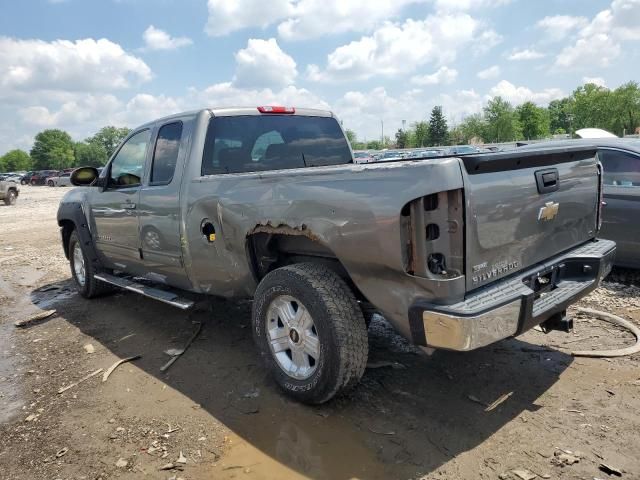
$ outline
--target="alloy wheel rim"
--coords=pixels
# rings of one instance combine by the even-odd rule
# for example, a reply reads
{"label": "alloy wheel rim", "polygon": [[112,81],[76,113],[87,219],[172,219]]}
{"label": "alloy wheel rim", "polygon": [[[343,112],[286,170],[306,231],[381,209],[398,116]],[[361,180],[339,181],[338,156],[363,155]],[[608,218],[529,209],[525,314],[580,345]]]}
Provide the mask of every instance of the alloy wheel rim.
{"label": "alloy wheel rim", "polygon": [[320,357],[320,341],[317,330],[310,312],[300,301],[291,296],[281,295],[272,301],[267,310],[266,326],[267,338],[271,352],[279,367],[289,376],[298,380],[305,380],[312,376],[317,368]]}
{"label": "alloy wheel rim", "polygon": [[73,266],[76,279],[80,286],[84,287],[86,280],[86,272],[84,258],[80,246],[77,242],[74,247],[73,254]]}

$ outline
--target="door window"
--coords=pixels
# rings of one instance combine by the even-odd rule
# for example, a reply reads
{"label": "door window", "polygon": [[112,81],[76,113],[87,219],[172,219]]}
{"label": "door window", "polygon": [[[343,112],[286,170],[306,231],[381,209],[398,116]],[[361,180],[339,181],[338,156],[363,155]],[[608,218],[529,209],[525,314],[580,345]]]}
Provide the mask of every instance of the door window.
{"label": "door window", "polygon": [[629,153],[616,150],[603,149],[599,151],[599,158],[603,165],[604,172],[603,179],[605,185],[625,187],[640,187],[640,156]]}
{"label": "door window", "polygon": [[127,140],[117,153],[111,164],[109,182],[109,187],[127,187],[139,185],[141,181],[146,154],[147,145],[150,138],[150,130],[147,129],[135,134]]}
{"label": "door window", "polygon": [[183,126],[182,121],[168,124],[162,126],[159,131],[155,146],[151,173],[150,184],[154,185],[163,184],[169,184],[173,178],[177,162]]}

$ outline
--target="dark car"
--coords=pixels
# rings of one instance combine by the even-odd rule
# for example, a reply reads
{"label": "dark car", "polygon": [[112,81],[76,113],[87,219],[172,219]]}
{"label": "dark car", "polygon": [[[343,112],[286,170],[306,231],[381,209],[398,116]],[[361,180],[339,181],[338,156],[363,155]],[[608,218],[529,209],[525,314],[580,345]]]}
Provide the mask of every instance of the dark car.
{"label": "dark car", "polygon": [[39,185],[46,185],[46,182],[49,177],[56,176],[59,172],[56,170],[41,170],[43,171],[38,171],[33,174],[30,179],[30,184],[34,186]]}
{"label": "dark car", "polygon": [[29,171],[24,175],[23,176],[20,181],[21,185],[29,185],[31,181],[31,177],[38,172],[33,171]]}
{"label": "dark car", "polygon": [[604,196],[603,211],[603,222],[600,237],[613,240],[617,243],[617,251],[614,265],[631,268],[640,268],[640,223],[638,219],[640,215],[640,140],[632,138],[603,138],[601,139],[582,139],[548,142],[533,144],[522,147],[526,149],[578,145],[595,145],[598,149],[598,157],[604,168],[603,181]]}

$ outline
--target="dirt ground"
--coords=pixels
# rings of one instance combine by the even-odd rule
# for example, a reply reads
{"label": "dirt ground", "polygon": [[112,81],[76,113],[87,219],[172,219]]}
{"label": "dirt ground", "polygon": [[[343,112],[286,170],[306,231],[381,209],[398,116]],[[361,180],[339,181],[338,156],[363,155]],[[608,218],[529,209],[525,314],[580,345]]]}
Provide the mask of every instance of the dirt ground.
{"label": "dirt ground", "polygon": [[[55,218],[58,202],[66,189],[24,186],[16,207],[0,207],[0,479],[292,479],[297,478],[332,479],[512,479],[533,478],[574,479],[619,478],[600,469],[602,463],[619,470],[623,478],[640,479],[640,356],[609,359],[574,358],[571,350],[631,345],[633,336],[599,320],[578,317],[574,334],[532,332],[470,353],[437,352],[429,357],[400,338],[382,318],[376,318],[370,329],[370,366],[357,390],[322,407],[313,408],[292,402],[275,387],[253,347],[250,328],[250,304],[213,300],[189,314],[152,300],[122,292],[88,302],[74,293]],[[616,269],[606,283],[581,303],[640,321],[640,274]],[[200,323],[204,328],[188,351],[164,374],[159,368],[169,360],[166,349],[182,347]],[[59,390],[124,357],[141,356],[121,366],[103,383],[101,372],[58,394]],[[57,311],[50,318],[18,329],[12,323],[51,308]],[[512,394],[494,410],[486,411],[488,405],[506,394]]]}

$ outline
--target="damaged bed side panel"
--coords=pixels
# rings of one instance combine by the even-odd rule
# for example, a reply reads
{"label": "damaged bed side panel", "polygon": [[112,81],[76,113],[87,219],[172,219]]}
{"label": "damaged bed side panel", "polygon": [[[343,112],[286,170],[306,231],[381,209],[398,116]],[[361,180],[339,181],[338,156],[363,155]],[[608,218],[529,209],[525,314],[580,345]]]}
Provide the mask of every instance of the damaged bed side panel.
{"label": "damaged bed side panel", "polygon": [[[251,234],[272,233],[306,237],[334,254],[363,294],[379,308],[404,334],[409,304],[427,292],[451,296],[451,285],[446,285],[447,279],[437,283],[405,274],[401,236],[401,209],[412,200],[438,191],[462,188],[459,160],[451,159],[437,162],[403,162],[365,166],[359,165],[254,173],[213,175],[201,177],[194,171],[194,180],[187,184],[183,202],[185,237],[189,252],[188,267],[196,288],[205,293],[230,297],[251,296],[257,286],[246,251],[247,239]],[[203,226],[211,224],[207,231],[214,236],[203,233]]]}

